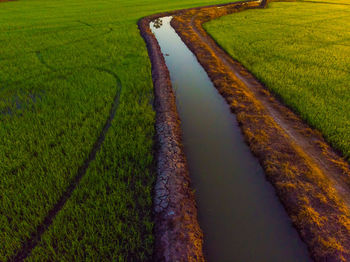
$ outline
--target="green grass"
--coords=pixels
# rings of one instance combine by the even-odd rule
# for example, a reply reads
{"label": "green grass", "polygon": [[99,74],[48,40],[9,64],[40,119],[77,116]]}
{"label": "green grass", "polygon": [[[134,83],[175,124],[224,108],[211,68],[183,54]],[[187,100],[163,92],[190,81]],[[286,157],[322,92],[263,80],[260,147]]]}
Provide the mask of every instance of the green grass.
{"label": "green grass", "polygon": [[147,260],[151,255],[153,246],[152,197],[152,187],[154,179],[153,160],[154,112],[152,108],[153,92],[149,60],[145,44],[140,36],[136,23],[139,18],[156,12],[209,4],[214,2],[207,0],[178,0],[174,1],[126,0],[109,1],[105,0],[51,0],[23,0],[14,2],[0,3],[0,190],[0,261],[5,261],[14,255],[25,241],[41,222],[66,189],[87,157],[107,118],[118,89],[116,77],[120,79],[122,87],[117,112],[100,151],[70,199],[58,214],[29,259],[36,260],[90,260],[98,257],[102,260],[131,261]]}
{"label": "green grass", "polygon": [[350,2],[343,0],[320,0],[325,3],[295,2],[271,3],[267,9],[261,10],[251,10],[223,17],[205,24],[204,27],[225,50],[249,69],[254,75],[312,126],[320,130],[332,145],[341,150],[346,158],[350,160],[350,18]]}

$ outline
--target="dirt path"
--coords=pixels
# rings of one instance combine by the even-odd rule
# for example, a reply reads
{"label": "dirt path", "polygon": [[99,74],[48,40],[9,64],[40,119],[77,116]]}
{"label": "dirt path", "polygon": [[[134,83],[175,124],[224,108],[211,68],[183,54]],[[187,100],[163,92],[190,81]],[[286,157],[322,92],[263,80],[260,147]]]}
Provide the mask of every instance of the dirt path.
{"label": "dirt path", "polygon": [[202,28],[203,23],[218,17],[250,8],[255,8],[259,7],[257,2],[242,2],[225,6],[213,7],[205,7],[198,10],[190,10],[177,14],[172,21],[173,26],[182,39],[195,55],[207,72],[217,89],[224,97],[236,115],[246,139],[252,151],[259,159],[266,173],[267,177],[275,187],[277,193],[303,239],[308,245],[312,257],[317,261],[348,261],[350,257],[350,171],[349,164],[325,141],[320,133],[312,129],[294,113],[280,102],[251,74],[239,63],[226,54]]}
{"label": "dirt path", "polygon": [[[198,18],[198,13],[191,18],[191,27],[201,40],[207,44],[215,54],[224,63],[227,70],[233,72],[239,85],[243,85],[253,92],[254,96],[258,99],[275,121],[279,125],[294,144],[295,147],[299,147],[305,153],[304,157],[306,158],[316,166],[331,179],[333,183],[349,207],[350,205],[350,183],[349,178],[350,174],[346,168],[347,163],[328,145],[320,134],[310,129],[311,133],[305,134],[305,130],[310,128],[290,110],[284,106],[274,97],[265,93],[267,90],[255,77],[240,64],[233,60],[224,50],[219,47],[211,37],[202,30],[198,29],[194,21]],[[323,150],[325,146],[327,150]],[[310,136],[312,132],[313,137]]]}

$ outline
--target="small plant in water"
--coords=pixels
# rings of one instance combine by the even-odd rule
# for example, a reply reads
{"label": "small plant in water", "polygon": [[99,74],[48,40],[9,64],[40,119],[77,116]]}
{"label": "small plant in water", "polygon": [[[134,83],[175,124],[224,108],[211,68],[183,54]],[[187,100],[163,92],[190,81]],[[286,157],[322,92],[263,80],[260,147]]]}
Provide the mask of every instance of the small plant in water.
{"label": "small plant in water", "polygon": [[154,20],[154,27],[158,29],[163,25],[162,22],[163,21],[159,18],[158,18]]}

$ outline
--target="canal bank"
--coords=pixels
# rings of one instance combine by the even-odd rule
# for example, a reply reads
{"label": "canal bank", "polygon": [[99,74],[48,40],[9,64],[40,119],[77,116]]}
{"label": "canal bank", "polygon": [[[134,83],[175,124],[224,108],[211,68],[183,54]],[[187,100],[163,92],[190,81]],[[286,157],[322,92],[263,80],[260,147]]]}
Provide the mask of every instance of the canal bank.
{"label": "canal bank", "polygon": [[150,24],[151,28],[159,44],[165,59],[176,98],[176,104],[180,119],[185,153],[188,164],[190,176],[197,201],[199,222],[204,234],[204,253],[207,261],[308,261],[308,254],[305,246],[300,239],[289,218],[274,192],[273,187],[267,182],[257,159],[253,156],[245,142],[237,122],[225,100],[217,91],[196,58],[182,41],[170,24],[172,17],[163,17]]}

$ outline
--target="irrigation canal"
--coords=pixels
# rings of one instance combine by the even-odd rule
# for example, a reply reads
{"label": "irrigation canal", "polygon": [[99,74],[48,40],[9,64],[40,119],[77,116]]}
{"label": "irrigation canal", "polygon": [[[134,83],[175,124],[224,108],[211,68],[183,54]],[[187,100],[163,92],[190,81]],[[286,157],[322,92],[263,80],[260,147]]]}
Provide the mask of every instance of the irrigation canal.
{"label": "irrigation canal", "polygon": [[150,24],[151,28],[157,39],[169,70],[172,84],[176,95],[177,107],[181,122],[185,152],[189,167],[193,188],[195,189],[198,208],[199,223],[204,233],[204,253],[208,261],[300,261],[310,261],[306,247],[292,226],[290,219],[277,197],[272,186],[266,179],[263,171],[257,159],[253,156],[245,142],[235,117],[230,111],[229,107],[213,85],[206,73],[193,54],[182,41],[170,24],[171,17],[164,17]]}

